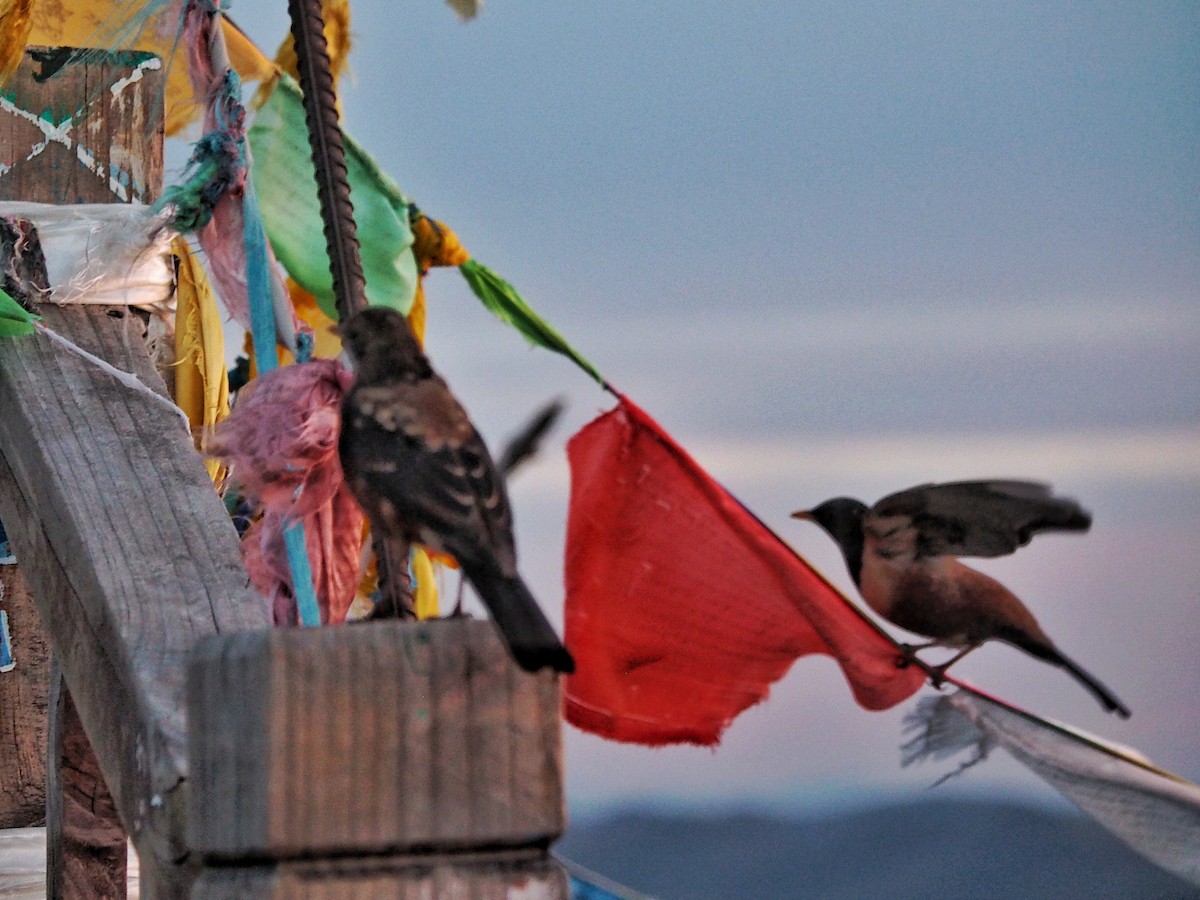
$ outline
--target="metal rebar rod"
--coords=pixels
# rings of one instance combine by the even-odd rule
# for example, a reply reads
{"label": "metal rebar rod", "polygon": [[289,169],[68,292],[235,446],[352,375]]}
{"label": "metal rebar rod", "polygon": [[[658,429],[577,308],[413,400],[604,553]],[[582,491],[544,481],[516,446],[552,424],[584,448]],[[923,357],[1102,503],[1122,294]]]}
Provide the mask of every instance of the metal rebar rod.
{"label": "metal rebar rod", "polygon": [[366,306],[365,284],[344,153],[342,132],[338,119],[335,88],[325,37],[321,0],[290,0],[288,5],[314,165],[337,310],[341,320]]}

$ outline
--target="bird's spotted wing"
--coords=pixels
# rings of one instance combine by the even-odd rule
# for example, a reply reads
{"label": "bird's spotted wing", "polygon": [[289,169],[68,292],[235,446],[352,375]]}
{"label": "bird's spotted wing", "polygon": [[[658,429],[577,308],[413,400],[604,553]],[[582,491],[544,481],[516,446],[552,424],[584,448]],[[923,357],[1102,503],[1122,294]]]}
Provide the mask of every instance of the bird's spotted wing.
{"label": "bird's spotted wing", "polygon": [[918,535],[917,555],[923,557],[945,555],[979,557],[996,557],[1012,553],[1042,530],[1087,531],[1092,517],[1075,500],[1053,496],[1049,485],[1022,481],[992,480],[920,485],[885,497],[870,510],[869,518],[876,521],[900,516],[909,518]]}
{"label": "bird's spotted wing", "polygon": [[374,497],[372,518],[393,519],[398,527],[409,527],[420,540],[455,557],[465,567],[490,555],[504,574],[516,574],[511,512],[503,485],[488,451],[460,405],[438,377],[411,382],[398,382],[356,387],[347,399],[342,448],[343,460],[356,495]]}

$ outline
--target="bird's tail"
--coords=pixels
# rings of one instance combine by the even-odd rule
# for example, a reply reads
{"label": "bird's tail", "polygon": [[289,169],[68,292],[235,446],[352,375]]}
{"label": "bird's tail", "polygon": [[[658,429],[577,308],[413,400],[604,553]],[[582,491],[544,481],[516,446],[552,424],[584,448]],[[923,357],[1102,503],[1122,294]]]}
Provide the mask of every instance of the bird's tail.
{"label": "bird's tail", "polygon": [[565,673],[573,672],[575,667],[573,657],[561,642],[532,595],[519,576],[507,577],[494,572],[466,572],[469,579],[484,602],[515,660],[522,669],[533,672],[546,667]]}
{"label": "bird's tail", "polygon": [[1022,636],[1004,635],[1003,639],[1019,647],[1039,659],[1066,670],[1091,692],[1106,710],[1124,719],[1129,718],[1131,714],[1129,709],[1101,682],[1051,644],[1047,644],[1027,639]]}

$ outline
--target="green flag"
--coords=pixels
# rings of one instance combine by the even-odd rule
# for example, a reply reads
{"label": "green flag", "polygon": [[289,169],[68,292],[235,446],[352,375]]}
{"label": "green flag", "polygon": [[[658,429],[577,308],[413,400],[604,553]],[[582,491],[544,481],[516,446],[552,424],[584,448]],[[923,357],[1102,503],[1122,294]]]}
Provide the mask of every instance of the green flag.
{"label": "green flag", "polygon": [[532,343],[568,357],[603,386],[604,380],[592,364],[579,354],[547,323],[532,309],[509,283],[485,266],[472,259],[460,266],[460,270],[475,294],[496,317],[517,329]]}
{"label": "green flag", "polygon": [[[338,319],[301,93],[296,81],[283,74],[264,106],[259,110],[249,134],[253,163],[251,173],[264,224],[276,256],[292,278],[316,298],[322,310],[332,319]],[[344,148],[358,237],[360,241],[368,304],[391,307],[406,316],[411,309],[418,281],[416,262],[411,250],[413,238],[409,222],[407,197],[360,146],[346,134]]]}
{"label": "green flag", "polygon": [[0,289],[0,337],[13,337],[29,335],[34,332],[34,321],[40,320],[40,317],[26,310],[4,290]]}

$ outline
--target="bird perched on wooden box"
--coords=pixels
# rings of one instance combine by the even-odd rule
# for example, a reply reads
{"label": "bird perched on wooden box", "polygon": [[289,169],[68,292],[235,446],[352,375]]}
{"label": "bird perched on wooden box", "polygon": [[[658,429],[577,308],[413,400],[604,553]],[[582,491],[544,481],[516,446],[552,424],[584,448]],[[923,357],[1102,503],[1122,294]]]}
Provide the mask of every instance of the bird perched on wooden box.
{"label": "bird perched on wooden box", "polygon": [[1037,658],[1068,671],[1090,691],[1107,710],[1127,719],[1131,713],[1109,689],[1061,652],[1022,602],[998,581],[961,563],[956,557],[995,557],[1010,554],[1042,531],[1088,531],[1092,518],[1075,500],[1053,496],[1048,486],[1034,482],[994,480],[920,485],[885,497],[872,507],[852,498],[840,497],[791,515],[816,522],[839,543],[850,573],[864,600],[877,614],[907,630],[933,639],[927,644],[905,648],[910,652],[939,644],[961,651],[941,666],[930,667],[936,679],[951,665],[987,640],[998,640],[1014,645]]}
{"label": "bird perched on wooden box", "polygon": [[[405,319],[392,309],[373,307],[355,313],[336,329],[354,365],[356,378],[343,403],[339,453],[347,483],[370,519],[374,534],[404,546],[413,541],[454,558],[479,594],[518,664],[530,672],[547,666],[561,672],[573,672],[573,661],[517,572],[511,511],[504,484],[484,443],[461,405],[431,366]],[[407,557],[380,561],[394,572],[406,566]]]}

